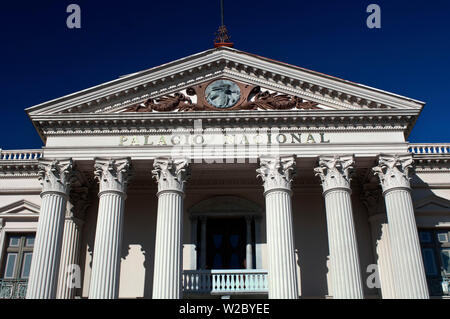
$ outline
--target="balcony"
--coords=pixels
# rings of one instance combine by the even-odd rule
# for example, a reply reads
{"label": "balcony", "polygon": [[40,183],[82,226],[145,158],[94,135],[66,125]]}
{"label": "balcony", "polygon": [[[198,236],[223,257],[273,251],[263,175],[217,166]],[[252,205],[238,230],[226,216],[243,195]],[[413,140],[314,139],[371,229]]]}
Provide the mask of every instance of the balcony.
{"label": "balcony", "polygon": [[189,294],[194,295],[251,295],[268,295],[268,274],[266,270],[248,269],[244,270],[185,270],[183,273],[183,291],[185,295]]}
{"label": "balcony", "polygon": [[28,281],[28,280],[21,279],[15,280],[4,279],[0,279],[0,299],[25,299],[27,289]]}

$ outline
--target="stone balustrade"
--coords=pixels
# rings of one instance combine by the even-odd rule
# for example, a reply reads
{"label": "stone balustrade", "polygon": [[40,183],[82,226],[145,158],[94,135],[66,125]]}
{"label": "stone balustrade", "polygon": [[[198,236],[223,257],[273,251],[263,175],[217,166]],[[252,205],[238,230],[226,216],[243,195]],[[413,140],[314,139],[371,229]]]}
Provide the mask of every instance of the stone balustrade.
{"label": "stone balustrade", "polygon": [[205,293],[216,294],[268,294],[268,274],[266,270],[252,269],[246,269],[244,270],[185,270],[183,273],[183,278],[182,280],[184,293],[205,294]]}
{"label": "stone balustrade", "polygon": [[43,151],[41,150],[1,150],[0,153],[0,160],[3,161],[31,161],[40,159],[43,155]]}
{"label": "stone balustrade", "polygon": [[421,144],[411,143],[408,149],[410,151],[408,152],[419,155],[424,154],[428,155],[433,154],[450,154],[450,144],[439,144],[435,143],[425,144]]}

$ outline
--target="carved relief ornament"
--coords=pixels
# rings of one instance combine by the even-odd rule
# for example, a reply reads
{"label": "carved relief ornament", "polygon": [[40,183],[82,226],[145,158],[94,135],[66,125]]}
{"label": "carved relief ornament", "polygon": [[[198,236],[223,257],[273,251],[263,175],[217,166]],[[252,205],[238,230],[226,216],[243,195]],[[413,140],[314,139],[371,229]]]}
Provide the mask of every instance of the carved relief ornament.
{"label": "carved relief ornament", "polygon": [[154,169],[152,170],[153,178],[157,181],[158,185],[158,194],[165,191],[170,191],[182,193],[184,192],[184,186],[190,174],[189,167],[189,161],[183,158],[179,159],[174,159],[167,157],[163,157],[161,158],[156,158],[154,161]]}
{"label": "carved relief ornament", "polygon": [[260,168],[257,169],[257,177],[260,177],[264,183],[265,194],[270,191],[282,189],[286,190],[291,191],[291,183],[295,175],[295,157],[291,156],[286,157],[264,157],[260,158]]}
{"label": "carved relief ornament", "polygon": [[[124,112],[169,112],[177,110],[182,112],[197,111],[224,111],[247,110],[279,110],[302,109],[308,110],[311,109],[318,109],[317,103],[306,101],[299,97],[284,94],[274,93],[267,91],[261,91],[261,87],[227,80],[213,80],[205,83],[190,87],[186,91],[187,96],[181,93],[177,93],[159,98],[155,99],[150,99],[128,107]],[[213,106],[208,100],[206,89],[212,84],[219,81],[232,82],[239,90],[239,99],[232,107],[222,108]],[[195,104],[188,96],[195,96],[197,101]]]}
{"label": "carved relief ornament", "polygon": [[342,156],[336,155],[334,156],[323,156],[319,158],[319,166],[314,169],[315,175],[320,177],[322,184],[324,194],[329,191],[335,189],[345,189],[351,192],[350,183],[351,180],[350,175],[354,162],[353,155],[348,155]]}
{"label": "carved relief ornament", "polygon": [[115,192],[121,195],[125,195],[127,188],[128,183],[131,177],[131,158],[115,159],[103,159],[97,158],[95,160],[94,173],[95,177],[99,183],[99,197],[105,192]]}
{"label": "carved relief ornament", "polygon": [[379,165],[373,168],[373,172],[379,177],[381,186],[384,193],[391,190],[401,188],[406,189],[410,189],[410,174],[413,169],[413,160],[412,155],[389,155],[381,154],[378,159]]}
{"label": "carved relief ornament", "polygon": [[71,159],[63,160],[50,160],[42,159],[38,161],[39,176],[39,180],[42,186],[42,191],[41,196],[42,196],[48,193],[58,193],[68,198],[70,190],[71,183],[74,177],[73,172],[73,163]]}

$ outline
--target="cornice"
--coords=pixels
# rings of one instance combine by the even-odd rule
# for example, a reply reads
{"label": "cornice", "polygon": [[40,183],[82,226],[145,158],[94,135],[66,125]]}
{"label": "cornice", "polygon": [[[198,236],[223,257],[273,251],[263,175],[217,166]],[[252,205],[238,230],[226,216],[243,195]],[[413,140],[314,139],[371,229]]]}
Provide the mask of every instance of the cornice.
{"label": "cornice", "polygon": [[39,176],[38,171],[38,160],[33,160],[31,161],[0,161],[0,178],[10,178],[14,177],[27,178],[31,177],[32,178],[36,178]]}
{"label": "cornice", "polygon": [[414,110],[410,111],[400,110],[368,110],[351,112],[340,110],[321,110],[305,111],[260,111],[256,112],[248,111],[222,112],[177,112],[161,113],[157,112],[141,113],[97,114],[78,114],[40,115],[35,118],[43,135],[73,135],[94,134],[105,135],[124,134],[138,134],[159,133],[165,130],[169,132],[175,128],[184,127],[188,132],[194,127],[195,120],[202,120],[202,127],[210,129],[233,128],[243,128],[250,129],[254,128],[275,127],[286,130],[292,129],[299,130],[362,131],[372,130],[393,131],[402,131],[409,130],[417,114]]}

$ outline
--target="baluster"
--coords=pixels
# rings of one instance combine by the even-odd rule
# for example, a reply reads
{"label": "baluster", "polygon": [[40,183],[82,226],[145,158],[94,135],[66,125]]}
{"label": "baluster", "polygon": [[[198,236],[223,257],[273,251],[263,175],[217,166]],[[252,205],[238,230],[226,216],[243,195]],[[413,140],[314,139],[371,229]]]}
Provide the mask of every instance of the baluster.
{"label": "baluster", "polygon": [[197,293],[200,287],[199,277],[199,273],[197,272],[192,272],[190,276],[191,278],[191,289]]}
{"label": "baluster", "polygon": [[225,290],[228,291],[230,290],[230,275],[228,274],[226,274],[226,277]]}
{"label": "baluster", "polygon": [[234,275],[236,276],[236,291],[240,291],[243,290],[244,284],[244,282],[243,275],[239,274]]}
{"label": "baluster", "polygon": [[254,290],[255,288],[255,276],[257,275],[253,274],[249,274],[246,281],[246,288],[249,290]]}
{"label": "baluster", "polygon": [[215,274],[212,274],[212,291],[216,291],[217,289],[217,278]]}
{"label": "baluster", "polygon": [[192,273],[188,272],[183,272],[185,280],[185,290],[187,291],[191,291],[193,287],[192,277]]}

